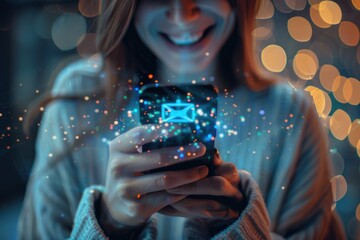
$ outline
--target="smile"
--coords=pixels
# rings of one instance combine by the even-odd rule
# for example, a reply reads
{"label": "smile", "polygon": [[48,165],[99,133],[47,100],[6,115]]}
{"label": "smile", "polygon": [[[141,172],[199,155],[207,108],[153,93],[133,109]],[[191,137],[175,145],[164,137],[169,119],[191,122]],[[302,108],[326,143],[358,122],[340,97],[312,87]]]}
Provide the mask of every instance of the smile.
{"label": "smile", "polygon": [[214,27],[214,25],[212,25],[204,30],[204,31],[193,34],[187,32],[180,34],[169,35],[165,33],[159,32],[159,34],[169,42],[175,45],[180,46],[188,46],[193,45],[203,40],[209,33]]}

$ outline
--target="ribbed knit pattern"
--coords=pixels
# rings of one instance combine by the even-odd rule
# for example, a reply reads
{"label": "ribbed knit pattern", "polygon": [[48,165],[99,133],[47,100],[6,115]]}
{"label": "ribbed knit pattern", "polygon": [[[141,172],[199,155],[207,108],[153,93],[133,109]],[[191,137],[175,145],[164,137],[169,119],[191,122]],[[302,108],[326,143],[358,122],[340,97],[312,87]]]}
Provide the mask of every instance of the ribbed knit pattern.
{"label": "ribbed knit pattern", "polygon": [[71,233],[71,239],[95,239],[102,240],[106,239],[106,236],[100,227],[96,218],[95,213],[95,209],[94,205],[95,201],[99,198],[103,190],[103,186],[91,186],[85,190],[82,198],[79,204],[78,209],[76,213],[75,218],[73,229]]}

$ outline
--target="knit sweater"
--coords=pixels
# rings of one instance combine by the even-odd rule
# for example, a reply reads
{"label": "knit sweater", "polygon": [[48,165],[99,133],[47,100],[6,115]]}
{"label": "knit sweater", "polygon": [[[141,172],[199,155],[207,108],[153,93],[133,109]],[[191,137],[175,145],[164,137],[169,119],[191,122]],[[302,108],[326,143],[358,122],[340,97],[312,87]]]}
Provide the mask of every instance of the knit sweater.
{"label": "knit sweater", "polygon": [[[343,228],[336,213],[332,208],[333,203],[330,180],[330,165],[326,135],[312,103],[302,91],[295,90],[286,84],[278,84],[259,92],[254,92],[244,86],[227,93],[220,93],[219,98],[217,119],[219,123],[215,145],[224,161],[232,162],[239,169],[240,183],[239,187],[247,200],[245,207],[238,218],[221,229],[215,227],[215,222],[154,214],[144,227],[130,235],[135,239],[259,239],[345,239]],[[107,239],[98,222],[96,212],[97,202],[101,197],[104,187],[108,158],[108,141],[125,131],[140,124],[136,111],[137,103],[135,94],[119,117],[118,125],[106,132],[96,132],[101,123],[102,105],[92,101],[57,100],[51,103],[45,110],[36,142],[36,158],[28,185],[19,224],[19,238],[24,239]],[[59,95],[80,94],[99,87],[102,81],[92,63],[85,61],[78,61],[65,68],[56,79],[52,92],[54,96]],[[82,145],[71,151],[66,151],[74,142],[86,135],[86,139]],[[54,158],[60,158],[57,164],[49,166]],[[93,129],[92,133],[80,131],[84,128]]]}

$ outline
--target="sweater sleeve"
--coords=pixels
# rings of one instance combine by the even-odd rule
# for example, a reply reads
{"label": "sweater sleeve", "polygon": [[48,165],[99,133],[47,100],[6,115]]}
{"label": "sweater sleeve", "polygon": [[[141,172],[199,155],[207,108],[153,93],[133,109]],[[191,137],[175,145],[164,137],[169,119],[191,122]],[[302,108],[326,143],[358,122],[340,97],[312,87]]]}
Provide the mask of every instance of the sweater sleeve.
{"label": "sweater sleeve", "polygon": [[296,152],[294,155],[294,164],[292,174],[283,199],[282,200],[281,209],[272,227],[274,233],[272,237],[279,239],[345,239],[345,234],[341,223],[337,214],[332,208],[334,201],[332,195],[332,189],[330,181],[331,177],[330,172],[330,162],[328,142],[328,138],[313,104],[309,99],[305,98],[303,102],[303,123],[300,130],[302,135],[297,143]]}
{"label": "sweater sleeve", "polygon": [[265,203],[261,195],[261,192],[256,182],[248,172],[240,170],[239,173],[241,180],[241,185],[240,187],[247,199],[247,202],[239,217],[220,232],[214,234],[213,230],[217,228],[211,225],[214,224],[210,221],[205,221],[197,219],[189,220],[185,223],[184,239],[206,239],[210,238],[214,240],[219,239],[271,239],[270,234],[270,222]]}
{"label": "sweater sleeve", "polygon": [[[18,224],[18,233],[19,239],[107,239],[107,237],[100,227],[95,214],[96,202],[101,196],[101,187],[93,185],[101,183],[90,174],[88,167],[93,160],[85,148],[96,150],[90,141],[85,141],[83,146],[79,146],[75,149],[71,147],[82,124],[88,124],[81,121],[81,111],[84,107],[82,102],[59,100],[48,105],[43,116],[36,141],[36,154],[35,159]],[[149,221],[149,224],[144,227],[141,232],[137,233],[138,239],[155,239],[156,230],[154,221]],[[72,80],[75,75],[68,74],[66,78],[62,72],[55,85],[62,86],[67,85],[66,81]],[[102,171],[97,166],[97,170]],[[74,85],[69,84],[70,88]]]}

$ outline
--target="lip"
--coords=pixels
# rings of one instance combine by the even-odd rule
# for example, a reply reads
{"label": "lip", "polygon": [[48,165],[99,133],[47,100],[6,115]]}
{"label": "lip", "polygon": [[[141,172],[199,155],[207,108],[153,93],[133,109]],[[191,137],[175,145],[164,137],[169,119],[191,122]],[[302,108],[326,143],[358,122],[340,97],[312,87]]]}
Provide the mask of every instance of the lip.
{"label": "lip", "polygon": [[[204,34],[200,40],[194,44],[188,45],[182,45],[184,46],[177,45],[171,42],[172,41],[168,39],[167,34],[159,32],[159,34],[165,43],[167,47],[174,51],[186,51],[190,53],[195,53],[202,49],[210,40],[210,38],[213,34],[214,28],[215,30],[215,25],[211,25],[204,30]],[[179,34],[178,32],[177,35]]]}

